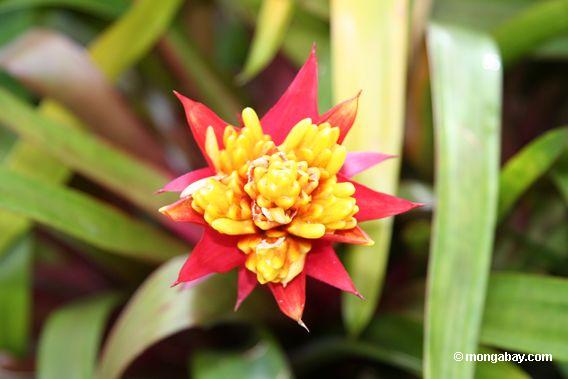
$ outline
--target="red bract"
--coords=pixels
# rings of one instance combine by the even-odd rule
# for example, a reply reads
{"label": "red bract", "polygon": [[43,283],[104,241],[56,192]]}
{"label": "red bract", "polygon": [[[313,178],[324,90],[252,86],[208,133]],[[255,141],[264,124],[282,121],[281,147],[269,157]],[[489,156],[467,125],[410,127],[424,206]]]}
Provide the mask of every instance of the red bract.
{"label": "red bract", "polygon": [[[320,117],[317,108],[317,62],[314,50],[285,93],[259,122],[251,108],[243,111],[244,128],[232,128],[204,105],[176,93],[183,105],[192,133],[207,161],[208,167],[188,173],[165,185],[161,191],[183,192],[180,200],[160,210],[174,221],[196,223],[206,227],[203,236],[183,266],[175,284],[197,280],[213,273],[222,273],[239,268],[236,310],[260,282],[269,286],[281,311],[301,324],[305,301],[306,275],[361,297],[333,249],[333,243],[372,245],[372,241],[357,224],[364,221],[393,216],[415,208],[418,204],[370,189],[350,179],[355,175],[393,156],[371,152],[347,153],[340,145],[353,124],[357,113],[358,95],[337,105]],[[265,194],[275,191],[285,196],[276,197],[277,205],[268,201]],[[297,185],[301,193],[296,198],[286,196]],[[291,178],[290,188],[278,188],[278,184]],[[322,141],[307,141],[321,132]],[[247,149],[234,145],[239,138]],[[301,130],[310,130],[310,139],[302,134]],[[273,176],[262,177],[274,167]],[[229,210],[218,210],[224,203]],[[311,150],[306,147],[310,144],[318,144]],[[228,206],[223,196],[230,196]],[[301,150],[297,143],[307,144]],[[260,148],[258,156],[251,152]],[[221,196],[223,203],[215,203]]]}

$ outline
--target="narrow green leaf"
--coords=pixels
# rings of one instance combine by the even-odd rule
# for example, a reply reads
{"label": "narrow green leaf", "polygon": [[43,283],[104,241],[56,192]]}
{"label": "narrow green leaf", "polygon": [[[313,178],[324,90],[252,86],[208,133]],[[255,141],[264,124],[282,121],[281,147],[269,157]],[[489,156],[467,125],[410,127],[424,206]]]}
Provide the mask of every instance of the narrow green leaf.
{"label": "narrow green leaf", "polygon": [[187,247],[168,235],[144,223],[133,219],[116,209],[77,191],[31,179],[0,167],[0,207],[22,215],[98,247],[111,251],[131,256],[135,258],[152,261],[161,261],[184,252]]}
{"label": "narrow green leaf", "polygon": [[555,37],[565,35],[568,31],[568,0],[552,0],[548,1],[540,1],[516,14],[495,29],[493,33],[501,52],[503,62],[507,65],[512,63],[528,53],[532,52],[539,46]]}
{"label": "narrow green leaf", "polygon": [[200,94],[211,108],[224,118],[230,120],[240,113],[242,109],[240,99],[235,93],[235,89],[223,81],[219,74],[213,69],[213,65],[209,63],[192,40],[183,34],[180,28],[173,28],[164,36],[161,48],[167,60],[175,60],[175,65],[184,69],[183,74],[188,75],[192,82],[198,89]]}
{"label": "narrow green leaf", "polygon": [[[119,75],[138,61],[156,41],[168,26],[182,4],[184,0],[163,0],[159,2],[152,0],[140,0],[135,3],[121,19],[103,32],[89,47],[89,51],[96,64],[107,77],[114,81]],[[120,58],[116,59],[118,54]]]}
{"label": "narrow green leaf", "polygon": [[43,329],[39,344],[38,359],[38,379],[59,379],[63,378],[84,379],[89,379],[93,378],[100,343],[102,339],[107,318],[118,301],[119,297],[113,293],[82,300],[66,306],[57,310],[51,315]]}
{"label": "narrow green leaf", "polygon": [[509,213],[516,202],[527,189],[539,178],[548,171],[557,160],[561,154],[565,152],[568,146],[568,127],[548,131],[534,140],[508,161],[502,170],[500,176],[500,187],[498,217],[501,220]]}
{"label": "narrow green leaf", "polygon": [[114,18],[120,16],[128,8],[128,2],[124,0],[99,0],[95,1],[83,0],[5,0],[0,3],[0,14],[9,13],[16,11],[32,8],[43,7],[67,7],[92,14],[107,18]]}
{"label": "narrow green leaf", "polygon": [[[332,54],[334,100],[338,102],[354,96],[362,89],[356,122],[345,141],[348,149],[356,151],[379,151],[400,156],[403,132],[403,119],[408,31],[408,1],[380,0],[370,2],[333,0],[331,6]],[[370,321],[380,298],[391,238],[393,218],[365,223],[364,228],[375,242],[374,247],[350,247],[346,263],[356,286],[367,300],[363,301],[353,296],[343,296],[342,309],[346,327],[351,334],[359,334]],[[393,159],[359,176],[358,180],[374,189],[391,194],[396,194],[401,159]]]}
{"label": "narrow green leaf", "polygon": [[24,355],[26,352],[30,326],[31,290],[31,270],[32,248],[31,238],[26,237],[21,240],[16,242],[11,248],[5,251],[0,254],[0,350],[6,350],[17,355]]}
{"label": "narrow green leaf", "polygon": [[232,307],[235,295],[235,288],[234,283],[236,279],[234,275],[217,275],[207,279],[204,283],[188,288],[179,287],[170,289],[171,284],[175,279],[186,257],[176,257],[163,265],[144,282],[131,299],[115,323],[105,344],[96,377],[100,379],[115,379],[120,377],[124,371],[136,357],[153,344],[179,331],[198,325],[209,324],[217,320],[222,316],[232,314]]}
{"label": "narrow green leaf", "polygon": [[428,277],[425,338],[425,378],[473,378],[475,364],[464,365],[451,359],[453,352],[476,352],[496,222],[498,188],[501,91],[501,66],[496,47],[485,34],[434,23],[429,30],[428,38],[437,152],[436,181],[437,206],[434,217]]}
{"label": "narrow green leaf", "polygon": [[[65,107],[90,126],[91,130],[146,161],[159,163],[165,165],[163,148],[122,99],[119,93],[108,81],[97,68],[83,47],[63,35],[45,30],[34,29],[21,36],[0,51],[0,66],[39,95],[53,99]],[[84,95],[88,87],[88,96]]]}
{"label": "narrow green leaf", "polygon": [[0,122],[19,134],[21,138],[51,154],[69,167],[108,187],[136,204],[154,214],[159,207],[164,204],[165,199],[152,194],[167,181],[167,177],[152,167],[144,164],[131,156],[116,149],[86,131],[53,121],[40,113],[5,90],[0,88],[0,107],[5,110],[0,113]]}
{"label": "narrow green leaf", "polygon": [[191,361],[191,377],[195,379],[216,379],[220,378],[243,379],[257,379],[274,378],[283,379],[292,378],[293,376],[284,353],[275,339],[266,332],[261,332],[259,341],[253,346],[245,351],[241,352],[203,351],[197,351]]}
{"label": "narrow green leaf", "polygon": [[[158,2],[151,0],[140,0],[133,3],[126,14],[116,22],[91,46],[90,50],[97,65],[105,75],[111,79],[115,78],[149,50],[168,26],[177,9],[182,5],[180,1],[169,1]],[[18,142],[13,148],[5,163],[8,167],[21,173],[53,183],[65,182],[71,176],[71,171],[57,159],[43,151],[37,149],[35,145],[24,142]],[[31,224],[27,219],[9,212],[1,211],[0,216],[0,250],[11,244],[13,240],[27,230]],[[72,115],[53,101],[44,101],[40,107],[41,114],[49,118],[73,127],[79,127],[83,126]],[[129,44],[131,36],[135,36],[136,43]],[[152,27],[148,28],[145,24],[146,20],[152,20],[148,22]],[[166,14],[170,19],[163,17]]]}
{"label": "narrow green leaf", "polygon": [[252,43],[243,71],[239,74],[238,79],[241,82],[246,82],[258,74],[261,70],[267,66],[274,57],[279,49],[287,31],[293,14],[294,0],[264,0],[259,11],[255,32]]}
{"label": "narrow green leaf", "polygon": [[501,273],[492,275],[490,280],[480,338],[482,343],[509,350],[531,353],[547,353],[552,355],[554,361],[568,361],[568,325],[567,321],[568,309],[568,280],[563,278],[541,276],[515,273]]}
{"label": "narrow green leaf", "polygon": [[[319,93],[318,97],[320,110],[324,111],[332,107],[331,63],[331,59],[329,29],[328,23],[309,14],[302,9],[306,5],[303,0],[294,11],[290,27],[285,34],[282,44],[282,50],[287,57],[298,67],[304,64],[309,54],[314,43],[317,45]],[[254,26],[258,18],[258,14],[261,3],[259,0],[221,0],[221,4],[227,9],[235,13],[249,24]],[[319,0],[309,1],[316,3],[321,1]]]}

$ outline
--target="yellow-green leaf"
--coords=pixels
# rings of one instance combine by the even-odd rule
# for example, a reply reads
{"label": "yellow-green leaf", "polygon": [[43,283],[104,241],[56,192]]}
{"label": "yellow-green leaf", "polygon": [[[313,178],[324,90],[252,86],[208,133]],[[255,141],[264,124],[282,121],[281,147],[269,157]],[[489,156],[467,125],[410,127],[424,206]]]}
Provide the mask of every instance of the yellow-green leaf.
{"label": "yellow-green leaf", "polygon": [[[99,69],[110,78],[116,78],[126,69],[147,53],[168,26],[172,18],[183,2],[176,0],[170,0],[157,2],[153,0],[140,0],[133,3],[127,12],[108,29],[89,49]],[[71,171],[56,158],[39,149],[35,146],[25,142],[19,142],[13,148],[6,160],[6,165],[12,169],[24,174],[50,182],[57,183],[66,181],[71,176]],[[0,224],[2,232],[0,236],[0,251],[30,227],[30,221],[9,212],[1,211],[0,216]],[[81,123],[63,108],[54,102],[50,100],[42,102],[40,109],[41,113],[45,116],[73,127],[81,127]],[[135,44],[130,42],[134,35],[136,39]],[[151,27],[146,27],[146,21]]]}
{"label": "yellow-green leaf", "polygon": [[[333,88],[335,102],[352,97],[362,90],[356,122],[345,141],[349,149],[360,151],[368,150],[400,155],[402,139],[408,29],[407,20],[407,1],[384,0],[360,1],[332,0],[331,8]],[[347,267],[358,289],[365,296],[366,302],[351,296],[343,296],[343,314],[346,326],[352,335],[362,331],[373,316],[381,293],[391,236],[392,218],[365,224],[364,228],[376,243],[373,247],[356,247],[348,250]],[[400,158],[388,161],[358,177],[358,180],[374,189],[391,194],[396,193],[399,177]]]}
{"label": "yellow-green leaf", "polygon": [[294,0],[264,0],[259,11],[255,32],[250,50],[243,70],[238,77],[239,81],[244,82],[248,81],[268,65],[276,54],[281,45],[293,14]]}
{"label": "yellow-green leaf", "polygon": [[502,170],[500,176],[500,187],[498,216],[501,221],[506,216],[519,198],[535,181],[549,170],[558,159],[566,150],[568,146],[568,127],[550,130],[532,141],[508,161]]}
{"label": "yellow-green leaf", "polygon": [[0,87],[0,107],[5,111],[0,113],[0,122],[19,134],[24,141],[51,154],[69,167],[108,187],[149,212],[156,214],[156,210],[167,201],[163,198],[155,196],[154,192],[162,186],[167,180],[166,176],[152,167],[141,162],[106,143],[94,135],[86,131],[53,121]]}
{"label": "yellow-green leaf", "polygon": [[184,252],[186,246],[167,234],[145,223],[135,220],[117,209],[77,191],[57,186],[23,176],[0,167],[0,207],[70,235],[106,250],[130,256],[137,259],[153,261],[162,261]]}

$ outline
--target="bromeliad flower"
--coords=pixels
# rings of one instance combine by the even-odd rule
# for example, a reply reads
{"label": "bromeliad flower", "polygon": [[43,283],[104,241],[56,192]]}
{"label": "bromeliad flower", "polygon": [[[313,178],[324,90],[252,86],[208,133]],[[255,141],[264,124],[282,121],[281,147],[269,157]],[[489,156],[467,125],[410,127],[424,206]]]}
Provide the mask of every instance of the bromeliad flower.
{"label": "bromeliad flower", "polygon": [[252,108],[242,110],[242,128],[228,125],[205,106],[176,93],[184,107],[189,125],[198,144],[208,163],[208,167],[187,173],[166,185],[162,190],[181,192],[180,200],[159,210],[174,221],[196,223],[205,226],[204,235],[183,266],[176,283],[190,282],[213,273],[222,273],[238,267],[238,289],[236,310],[259,283],[270,288],[282,312],[302,325],[301,317],[304,309],[306,275],[346,291],[361,296],[332,248],[334,242],[369,245],[374,244],[359,226],[359,222],[392,216],[410,210],[419,204],[374,191],[349,179],[354,175],[391,156],[375,153],[348,153],[341,144],[352,125],[356,116],[358,96],[337,105],[321,116],[317,112],[317,62],[314,50],[285,93],[260,121]]}

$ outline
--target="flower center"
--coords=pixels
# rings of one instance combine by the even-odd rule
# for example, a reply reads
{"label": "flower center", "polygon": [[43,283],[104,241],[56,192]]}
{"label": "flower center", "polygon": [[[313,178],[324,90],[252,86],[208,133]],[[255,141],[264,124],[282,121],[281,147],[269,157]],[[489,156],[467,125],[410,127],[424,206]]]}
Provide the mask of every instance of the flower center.
{"label": "flower center", "polygon": [[246,268],[256,273],[259,283],[278,282],[286,284],[302,271],[306,255],[311,248],[311,239],[321,238],[327,233],[354,228],[357,223],[354,216],[359,210],[353,196],[356,188],[350,183],[337,182],[337,174],[342,166],[346,156],[345,148],[337,143],[339,136],[339,129],[327,123],[316,125],[309,119],[303,120],[293,127],[283,143],[277,147],[263,132],[258,118],[252,109],[248,108],[242,112],[244,127],[240,129],[229,126],[225,128],[223,139],[224,148],[220,149],[211,127],[206,131],[206,150],[215,167],[217,174],[193,184],[183,191],[182,197],[188,197],[194,210],[202,215],[210,226],[221,233],[232,235],[242,235],[237,247],[247,255]]}
{"label": "flower center", "polygon": [[278,152],[269,156],[265,155],[251,162],[248,172],[248,180],[244,187],[245,192],[251,197],[252,218],[255,224],[262,230],[267,230],[290,223],[301,207],[307,205],[311,200],[310,194],[317,188],[320,176],[320,170],[314,167],[308,167],[307,162],[287,159],[284,153]]}
{"label": "flower center", "polygon": [[285,285],[299,274],[303,269],[306,255],[311,248],[311,243],[305,240],[296,239],[291,237],[282,231],[271,230],[263,235],[253,235],[244,237],[239,241],[238,246],[240,250],[247,254],[246,267],[257,275],[257,280],[262,284],[269,282],[279,282]]}

